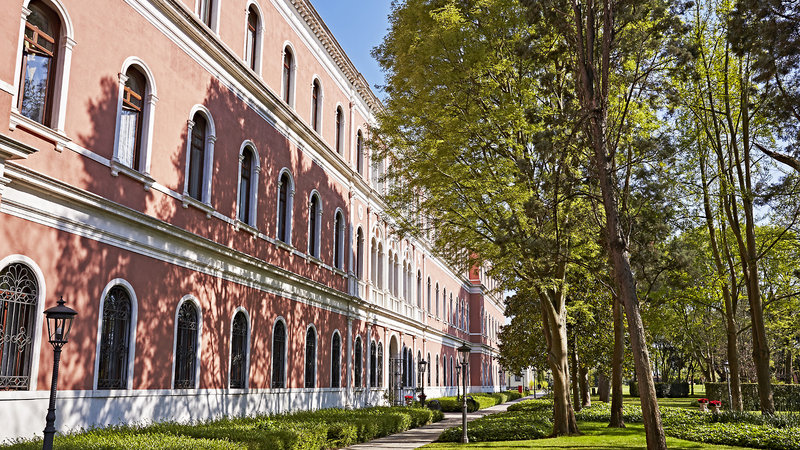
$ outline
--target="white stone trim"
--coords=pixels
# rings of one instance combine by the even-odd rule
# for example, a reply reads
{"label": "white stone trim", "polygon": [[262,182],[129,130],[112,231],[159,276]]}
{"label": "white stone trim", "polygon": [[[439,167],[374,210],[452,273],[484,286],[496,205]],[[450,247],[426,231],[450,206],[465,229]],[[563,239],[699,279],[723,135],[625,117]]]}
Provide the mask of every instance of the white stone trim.
{"label": "white stone trim", "polygon": [[[292,109],[295,109],[296,101],[296,94],[297,88],[296,84],[297,77],[298,57],[297,52],[291,42],[286,40],[281,48],[280,62],[281,74],[281,82],[280,91],[282,100],[288,99],[287,105]],[[283,75],[284,62],[287,47],[290,51],[292,56],[291,66],[289,72],[289,84],[290,92],[286,93],[285,90],[286,82]]]}
{"label": "white stone trim", "polygon": [[244,27],[245,33],[243,59],[246,65],[249,67],[251,62],[248,60],[249,50],[247,47],[247,36],[249,24],[249,13],[251,5],[255,10],[256,14],[258,14],[258,28],[256,31],[255,53],[254,57],[255,61],[254,65],[255,67],[254,71],[257,75],[261,75],[263,62],[262,60],[264,27],[264,14],[259,4],[254,0],[248,0],[245,10],[244,19]]}
{"label": "white stone trim", "polygon": [[[207,122],[208,126],[205,137],[203,177],[203,184],[200,199],[195,199],[205,204],[212,209],[211,202],[212,179],[214,160],[214,150],[216,139],[216,132],[213,117],[208,109],[204,105],[196,104],[191,108],[187,123],[187,129],[185,153],[185,172],[183,194],[184,198],[188,197],[193,198],[188,193],[189,184],[192,131],[194,124],[193,119],[196,114],[202,114]],[[184,207],[188,206],[184,200]]]}
{"label": "white stone trim", "polygon": [[149,67],[139,58],[134,55],[125,60],[118,75],[119,85],[114,140],[113,156],[111,161],[112,175],[116,176],[118,172],[114,167],[114,163],[122,165],[119,159],[119,146],[120,122],[123,100],[124,86],[127,79],[126,73],[129,68],[135,67],[145,76],[146,84],[143,100],[142,121],[142,133],[139,137],[140,143],[139,167],[130,167],[135,170],[149,177],[152,157],[152,145],[155,107],[158,101],[155,79]]}
{"label": "white stone trim", "polygon": [[242,142],[238,153],[239,162],[237,166],[237,195],[235,207],[235,219],[239,221],[239,206],[241,194],[240,188],[241,186],[241,168],[244,157],[244,152],[248,147],[252,153],[251,178],[250,194],[248,201],[250,205],[250,209],[249,214],[245,223],[250,226],[257,229],[257,199],[258,201],[259,176],[261,169],[261,162],[258,150],[254,143],[249,139]]}
{"label": "white stone trim", "polygon": [[[276,220],[276,231],[275,236],[277,241],[284,243],[290,246],[292,245],[293,203],[296,185],[294,178],[290,169],[284,166],[278,173],[277,182],[278,190],[277,194],[276,209],[277,213]],[[284,174],[287,174],[291,184],[286,206],[286,236],[278,236],[281,210],[280,212],[280,181]],[[287,239],[283,241],[282,237],[286,237]]]}

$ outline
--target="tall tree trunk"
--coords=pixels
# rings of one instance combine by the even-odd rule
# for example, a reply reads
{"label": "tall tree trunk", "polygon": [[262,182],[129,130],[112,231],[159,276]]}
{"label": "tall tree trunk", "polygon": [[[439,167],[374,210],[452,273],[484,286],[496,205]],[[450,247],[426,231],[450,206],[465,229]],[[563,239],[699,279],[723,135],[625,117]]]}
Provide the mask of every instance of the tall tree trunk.
{"label": "tall tree trunk", "polygon": [[579,379],[581,398],[581,407],[586,408],[591,407],[591,398],[589,388],[589,372],[588,368],[584,365],[580,365],[579,370]]}
{"label": "tall tree trunk", "polygon": [[786,348],[784,355],[784,365],[785,379],[786,383],[791,384],[793,383],[793,354],[791,348]]}
{"label": "tall tree trunk", "polygon": [[573,407],[576,411],[580,411],[582,407],[579,383],[580,377],[578,360],[575,337],[573,331],[573,339],[571,339],[570,344],[571,374],[573,374],[571,386],[572,392]]}
{"label": "tall tree trunk", "polygon": [[569,397],[569,385],[570,379],[568,363],[568,358],[566,312],[564,293],[560,291],[548,290],[539,291],[541,309],[543,321],[543,329],[547,345],[547,361],[553,377],[553,399],[554,403],[553,420],[553,437],[578,434],[578,428],[573,409]]}
{"label": "tall tree trunk", "polygon": [[[607,133],[609,106],[609,89],[612,51],[614,46],[615,22],[612,1],[602,0],[602,19],[593,2],[588,2],[587,10],[583,11],[576,2],[572,2],[576,29],[577,59],[575,63],[579,82],[578,95],[586,118],[584,129],[593,154],[592,168],[601,190],[606,222],[606,240],[619,298],[624,305],[635,366],[639,381],[640,400],[648,450],[666,450],[666,441],[656,397],[645,333],[640,313],[635,280],[630,264],[628,241],[620,221],[615,170],[615,150]],[[597,31],[598,19],[602,20],[602,35]],[[600,36],[601,42],[594,41]]]}
{"label": "tall tree trunk", "polygon": [[610,396],[610,379],[607,373],[598,373],[597,377],[598,379],[598,393],[599,401],[605,403],[609,402]]}
{"label": "tall tree trunk", "polygon": [[623,391],[622,391],[624,351],[625,346],[624,337],[624,321],[622,307],[616,295],[612,295],[612,307],[614,327],[614,347],[612,359],[612,394],[610,427],[625,428],[623,416]]}
{"label": "tall tree trunk", "polygon": [[[729,277],[726,277],[726,267],[723,263],[716,235],[716,228],[714,222],[715,215],[712,213],[706,168],[705,154],[702,150],[700,164],[704,209],[709,237],[709,241],[715,265],[716,272],[721,285],[724,304],[724,311],[726,322],[727,353],[730,370],[730,384],[732,399],[731,409],[738,411],[743,410],[739,370],[740,364],[737,343],[737,337],[738,327],[736,321],[736,314],[737,304],[731,293],[731,287],[726,278],[733,284],[733,289],[736,289],[736,274],[731,264],[727,266],[732,270],[728,270]],[[724,235],[725,228],[723,226],[723,240],[724,250],[727,256],[727,240]],[[722,144],[717,141],[717,145]]]}

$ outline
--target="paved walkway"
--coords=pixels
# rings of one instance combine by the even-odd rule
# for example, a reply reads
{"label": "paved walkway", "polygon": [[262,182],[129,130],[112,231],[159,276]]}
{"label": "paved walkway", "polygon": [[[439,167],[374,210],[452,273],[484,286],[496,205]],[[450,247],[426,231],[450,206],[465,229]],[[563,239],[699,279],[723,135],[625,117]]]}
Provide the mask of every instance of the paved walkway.
{"label": "paved walkway", "polygon": [[[444,412],[444,420],[421,427],[348,447],[346,449],[356,450],[379,449],[415,449],[435,441],[444,430],[462,424],[462,413],[448,412]],[[526,399],[531,399],[535,397],[530,396],[508,402],[467,414],[467,420],[470,421],[489,415],[506,411],[509,405]]]}

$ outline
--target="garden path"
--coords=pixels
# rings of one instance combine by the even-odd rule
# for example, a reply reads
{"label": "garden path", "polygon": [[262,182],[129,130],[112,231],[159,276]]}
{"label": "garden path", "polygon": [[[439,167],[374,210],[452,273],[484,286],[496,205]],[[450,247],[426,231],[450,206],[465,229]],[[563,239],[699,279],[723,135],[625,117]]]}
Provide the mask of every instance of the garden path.
{"label": "garden path", "polygon": [[[428,444],[434,442],[445,429],[461,425],[462,421],[462,413],[458,412],[444,412],[444,420],[424,426],[352,446],[345,448],[349,450],[390,449],[414,449]],[[524,400],[534,398],[534,395],[525,397],[466,414],[468,422],[488,415],[506,411],[511,404]],[[541,396],[540,392],[537,397]]]}

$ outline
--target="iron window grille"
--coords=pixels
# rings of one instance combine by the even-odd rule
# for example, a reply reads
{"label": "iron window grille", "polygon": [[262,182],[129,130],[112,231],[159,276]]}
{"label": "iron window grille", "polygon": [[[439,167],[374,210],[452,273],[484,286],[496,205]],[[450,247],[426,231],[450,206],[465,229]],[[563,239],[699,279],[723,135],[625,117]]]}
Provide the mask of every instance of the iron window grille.
{"label": "iron window grille", "polygon": [[197,310],[192,302],[186,301],[181,306],[178,315],[178,324],[176,348],[175,377],[174,387],[177,389],[190,389],[195,387],[196,369],[196,361],[198,322],[198,317]]}
{"label": "iron window grille", "polygon": [[5,267],[0,273],[0,390],[27,390],[30,386],[30,371],[36,306],[39,293],[38,284],[30,268],[20,263],[14,263]]}
{"label": "iron window grille", "polygon": [[340,364],[341,358],[341,342],[340,337],[338,333],[333,335],[331,358],[331,387],[336,388],[340,388],[341,374],[341,368]]}
{"label": "iron window grille", "polygon": [[245,314],[240,311],[235,314],[232,329],[232,342],[230,384],[230,388],[245,388],[247,371],[246,369],[247,357],[247,344],[248,326]]}
{"label": "iron window grille", "polygon": [[309,328],[306,335],[305,362],[305,388],[315,388],[316,370],[316,335],[313,328]]}
{"label": "iron window grille", "polygon": [[275,326],[273,335],[272,360],[272,388],[285,388],[285,379],[284,375],[285,361],[285,355],[286,333],[285,325],[282,321],[278,321]]}
{"label": "iron window grille", "polygon": [[109,290],[104,300],[100,350],[98,369],[98,389],[127,389],[127,384],[131,311],[131,301],[127,290],[120,286],[116,286]]}

